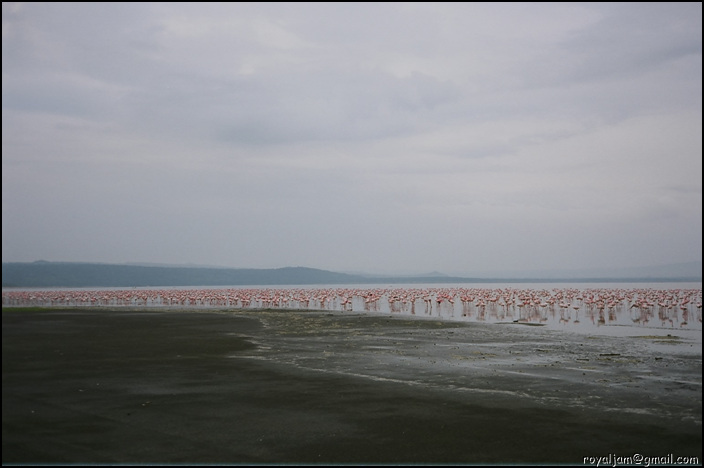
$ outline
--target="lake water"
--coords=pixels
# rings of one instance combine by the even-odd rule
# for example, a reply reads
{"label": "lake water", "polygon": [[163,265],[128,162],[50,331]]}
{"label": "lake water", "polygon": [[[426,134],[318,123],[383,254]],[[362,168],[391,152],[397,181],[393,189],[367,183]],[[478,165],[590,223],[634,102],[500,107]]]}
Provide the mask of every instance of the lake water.
{"label": "lake water", "polygon": [[3,306],[103,306],[221,308],[321,310],[414,317],[424,319],[494,323],[512,323],[578,333],[620,336],[648,336],[677,337],[702,343],[702,282],[672,283],[668,282],[650,283],[561,283],[493,283],[308,285],[280,285],[132,288],[69,288],[35,289],[3,288]]}

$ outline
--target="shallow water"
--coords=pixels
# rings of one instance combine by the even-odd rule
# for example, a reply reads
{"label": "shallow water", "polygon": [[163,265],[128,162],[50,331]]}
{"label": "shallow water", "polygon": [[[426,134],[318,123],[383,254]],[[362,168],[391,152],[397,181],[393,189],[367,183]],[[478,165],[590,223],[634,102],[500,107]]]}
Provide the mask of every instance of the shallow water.
{"label": "shallow water", "polygon": [[581,464],[585,456],[645,454],[701,457],[701,346],[682,338],[665,338],[649,333],[634,337],[583,334],[514,322],[484,323],[375,312],[319,311],[160,306],[156,307],[77,307],[3,312],[3,462],[194,462],[199,463],[265,462],[444,462],[448,463],[555,462]]}
{"label": "shallow water", "polygon": [[611,336],[676,336],[702,343],[702,283],[494,283],[477,285],[466,284],[398,285],[381,288],[367,285],[292,287],[182,288],[164,288],[100,289],[94,288],[37,290],[3,289],[3,307],[22,306],[72,306],[189,307],[206,308],[324,310],[427,318],[451,321],[493,323],[513,323],[577,333]]}

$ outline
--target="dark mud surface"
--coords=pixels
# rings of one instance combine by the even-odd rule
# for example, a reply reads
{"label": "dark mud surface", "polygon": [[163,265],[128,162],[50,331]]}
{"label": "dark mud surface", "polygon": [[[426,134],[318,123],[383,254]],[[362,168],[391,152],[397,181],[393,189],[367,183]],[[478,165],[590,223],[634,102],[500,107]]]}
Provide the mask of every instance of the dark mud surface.
{"label": "dark mud surface", "polygon": [[518,324],[484,324],[347,313],[284,311],[207,311],[75,309],[2,309],[3,411],[2,464],[230,464],[319,463],[389,464],[397,463],[518,464],[561,463],[583,465],[585,457],[642,455],[648,457],[702,457],[702,380],[701,343],[673,333],[669,336],[610,337],[568,333]]}

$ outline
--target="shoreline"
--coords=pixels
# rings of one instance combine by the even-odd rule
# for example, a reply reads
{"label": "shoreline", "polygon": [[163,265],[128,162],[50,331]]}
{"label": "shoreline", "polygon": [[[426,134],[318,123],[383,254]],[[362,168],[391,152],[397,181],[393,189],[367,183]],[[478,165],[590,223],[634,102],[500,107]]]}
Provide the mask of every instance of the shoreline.
{"label": "shoreline", "polygon": [[26,313],[3,307],[3,464],[42,463],[444,463],[563,463],[583,465],[583,457],[642,454],[646,456],[701,456],[701,347],[682,340],[582,335],[517,324],[490,324],[445,321],[434,318],[318,311],[85,308],[47,308]]}

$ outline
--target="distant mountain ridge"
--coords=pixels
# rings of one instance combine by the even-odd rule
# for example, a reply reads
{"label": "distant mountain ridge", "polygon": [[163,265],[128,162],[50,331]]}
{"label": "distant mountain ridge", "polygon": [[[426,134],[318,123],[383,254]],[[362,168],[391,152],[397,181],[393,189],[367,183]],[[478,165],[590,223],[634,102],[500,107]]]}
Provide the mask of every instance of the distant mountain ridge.
{"label": "distant mountain ridge", "polygon": [[289,267],[274,269],[235,269],[208,267],[181,267],[128,265],[85,263],[35,262],[31,263],[2,263],[2,287],[109,287],[186,286],[267,285],[300,284],[339,284],[358,281],[364,278],[351,275],[301,267]]}
{"label": "distant mountain ridge", "polygon": [[[161,287],[186,286],[317,285],[372,284],[425,283],[549,282],[702,282],[701,262],[695,262],[686,269],[664,269],[660,275],[649,274],[658,269],[633,269],[633,275],[587,275],[570,277],[563,275],[559,277],[523,275],[511,278],[499,276],[470,277],[450,276],[435,272],[423,275],[409,276],[403,275],[389,276],[343,273],[304,267],[288,267],[272,269],[244,269],[217,267],[153,266],[121,264],[55,262],[38,261],[25,263],[2,263],[2,287]],[[682,270],[691,274],[681,274]]]}

